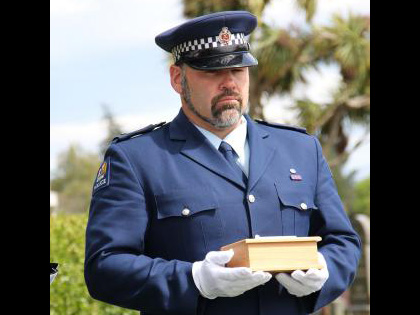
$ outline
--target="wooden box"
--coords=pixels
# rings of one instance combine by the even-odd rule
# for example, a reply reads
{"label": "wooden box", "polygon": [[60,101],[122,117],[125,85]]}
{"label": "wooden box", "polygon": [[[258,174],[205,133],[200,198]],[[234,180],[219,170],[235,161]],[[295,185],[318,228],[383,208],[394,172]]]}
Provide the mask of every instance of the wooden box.
{"label": "wooden box", "polygon": [[233,249],[234,255],[226,267],[249,267],[252,271],[256,271],[260,270],[270,272],[288,272],[296,270],[306,270],[310,268],[314,268],[321,269],[323,266],[318,262],[317,249],[317,242],[321,240],[320,236],[310,237],[282,236],[276,236],[272,237],[261,237],[253,239],[245,239],[222,247],[221,250],[226,250]]}

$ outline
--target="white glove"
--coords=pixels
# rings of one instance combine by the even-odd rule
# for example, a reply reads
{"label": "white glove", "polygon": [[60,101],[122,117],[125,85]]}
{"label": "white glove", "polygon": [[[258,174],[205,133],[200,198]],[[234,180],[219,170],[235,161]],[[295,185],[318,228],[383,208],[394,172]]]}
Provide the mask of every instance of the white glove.
{"label": "white glove", "polygon": [[321,270],[311,268],[305,272],[301,270],[296,270],[290,274],[284,273],[278,273],[275,277],[287,290],[291,294],[300,297],[308,295],[321,289],[324,284],[327,280],[329,276],[327,265],[325,259],[322,254],[318,251],[318,261],[324,266]]}
{"label": "white glove", "polygon": [[272,276],[270,273],[261,271],[253,272],[248,267],[224,267],[225,264],[230,261],[234,254],[232,249],[228,251],[212,251],[208,253],[203,261],[193,262],[192,272],[194,281],[202,296],[203,296],[209,299],[214,299],[217,297],[233,297],[242,294],[246,291],[263,284],[270,280]]}

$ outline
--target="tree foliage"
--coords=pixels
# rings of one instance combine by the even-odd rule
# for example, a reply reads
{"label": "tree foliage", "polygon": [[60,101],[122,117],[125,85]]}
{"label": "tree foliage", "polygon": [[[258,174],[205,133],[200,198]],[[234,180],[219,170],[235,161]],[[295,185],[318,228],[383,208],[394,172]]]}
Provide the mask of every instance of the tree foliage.
{"label": "tree foliage", "polygon": [[263,10],[266,4],[270,2],[270,0],[216,0],[206,1],[184,0],[184,15],[188,17],[195,17],[201,15],[207,14],[220,11],[239,10],[247,10],[252,12],[258,16],[261,16]]}
{"label": "tree foliage", "polygon": [[369,216],[370,216],[370,177],[369,177],[357,183],[355,187],[355,196],[353,205],[352,212],[357,213],[365,214]]}
{"label": "tree foliage", "polygon": [[103,115],[103,119],[105,120],[107,127],[107,136],[101,141],[100,146],[100,153],[102,157],[103,157],[107,149],[114,138],[122,133],[122,129],[115,119],[114,116],[110,110],[108,105],[104,104],[102,106],[104,114]]}
{"label": "tree foliage", "polygon": [[67,212],[78,213],[84,212],[88,209],[91,194],[92,186],[94,179],[100,163],[99,155],[86,152],[76,145],[71,145],[67,151],[62,152],[58,158],[58,167],[55,175],[51,182],[51,189],[59,193],[59,210]]}

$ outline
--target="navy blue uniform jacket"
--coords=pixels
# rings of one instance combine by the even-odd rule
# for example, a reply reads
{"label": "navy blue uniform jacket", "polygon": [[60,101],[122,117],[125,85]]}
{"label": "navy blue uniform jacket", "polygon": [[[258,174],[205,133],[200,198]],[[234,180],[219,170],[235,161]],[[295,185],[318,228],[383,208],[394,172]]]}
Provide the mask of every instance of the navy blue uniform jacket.
{"label": "navy blue uniform jacket", "polygon": [[[86,235],[85,279],[89,292],[93,298],[123,307],[138,310],[143,314],[239,314],[243,315],[308,314],[331,302],[344,292],[353,280],[360,254],[360,242],[345,213],[328,166],[322,154],[320,144],[315,137],[302,132],[256,123],[246,116],[248,123],[248,139],[250,147],[250,168],[247,188],[236,176],[224,158],[188,120],[182,111],[173,121],[154,131],[110,145],[105,156],[107,166],[105,177],[106,183],[93,192]],[[217,250],[222,246],[255,235],[266,236],[289,235],[323,237],[317,247],[326,259],[330,276],[321,290],[303,298],[290,295],[286,289],[280,290],[280,285],[274,277],[264,285],[248,291],[238,297],[209,299],[202,298],[192,279],[192,263],[204,259],[207,252]],[[299,181],[290,179],[291,167],[303,178]],[[248,202],[249,193],[255,196],[255,202]],[[182,215],[183,208],[191,209],[189,215]],[[301,210],[301,203],[306,203],[308,210]]]}

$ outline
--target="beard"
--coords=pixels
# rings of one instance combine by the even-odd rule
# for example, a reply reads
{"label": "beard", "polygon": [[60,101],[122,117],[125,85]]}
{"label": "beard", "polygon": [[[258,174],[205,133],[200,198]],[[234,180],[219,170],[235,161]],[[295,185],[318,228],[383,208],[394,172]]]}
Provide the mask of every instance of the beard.
{"label": "beard", "polygon": [[[182,75],[181,83],[182,87],[182,93],[181,95],[188,107],[194,114],[214,127],[218,129],[223,129],[231,127],[237,124],[241,118],[243,111],[243,100],[240,94],[233,91],[229,89],[225,89],[222,93],[212,98],[211,103],[211,111],[212,117],[207,117],[198,112],[198,111],[191,100],[191,94],[189,86],[185,75]],[[227,96],[234,96],[236,99],[236,101],[226,102],[222,105],[218,106],[218,101]]]}

